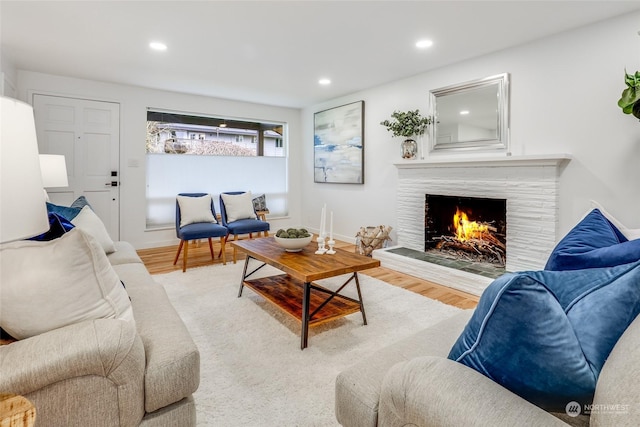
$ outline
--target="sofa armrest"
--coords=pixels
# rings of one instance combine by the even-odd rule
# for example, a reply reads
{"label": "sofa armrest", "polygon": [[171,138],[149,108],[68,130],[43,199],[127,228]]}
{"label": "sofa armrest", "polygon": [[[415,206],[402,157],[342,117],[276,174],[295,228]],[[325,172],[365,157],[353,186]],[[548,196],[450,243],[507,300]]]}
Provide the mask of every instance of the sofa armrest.
{"label": "sofa armrest", "polygon": [[[145,357],[143,345],[133,325],[123,320],[101,319],[83,322],[54,330],[0,347],[0,390],[25,396],[34,403],[39,421],[47,425],[75,425],[74,418],[88,424],[94,416],[113,417],[109,422],[115,422],[119,425],[138,425],[144,414],[144,381]],[[104,419],[95,425],[103,425]],[[89,415],[94,410],[97,415]]]}
{"label": "sofa armrest", "polygon": [[465,426],[479,425],[486,426],[567,426],[564,422],[506,389],[478,372],[454,361],[441,357],[421,357],[395,365],[386,375],[382,386],[378,425],[389,426],[452,426],[456,425]]}

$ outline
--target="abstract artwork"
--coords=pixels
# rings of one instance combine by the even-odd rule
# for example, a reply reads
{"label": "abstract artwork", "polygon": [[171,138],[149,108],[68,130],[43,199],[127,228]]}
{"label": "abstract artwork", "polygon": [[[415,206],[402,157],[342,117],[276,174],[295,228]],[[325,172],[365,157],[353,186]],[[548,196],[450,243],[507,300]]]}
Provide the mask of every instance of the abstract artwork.
{"label": "abstract artwork", "polygon": [[364,184],[364,100],[314,113],[314,183],[339,183]]}

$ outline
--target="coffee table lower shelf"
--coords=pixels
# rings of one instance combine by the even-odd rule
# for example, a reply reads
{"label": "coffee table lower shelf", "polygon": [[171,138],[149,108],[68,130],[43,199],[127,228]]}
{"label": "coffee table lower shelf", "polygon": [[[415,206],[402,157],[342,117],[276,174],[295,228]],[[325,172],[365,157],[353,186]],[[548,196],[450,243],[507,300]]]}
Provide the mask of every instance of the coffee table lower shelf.
{"label": "coffee table lower shelf", "polygon": [[[285,274],[256,279],[245,280],[243,284],[298,321],[302,322],[304,283]],[[338,294],[309,319],[309,326],[313,326],[337,319],[360,311],[360,304],[357,302]],[[332,294],[332,291],[311,282],[311,289],[318,292],[311,292],[309,300],[309,313],[313,313],[327,300],[327,296],[322,294]]]}

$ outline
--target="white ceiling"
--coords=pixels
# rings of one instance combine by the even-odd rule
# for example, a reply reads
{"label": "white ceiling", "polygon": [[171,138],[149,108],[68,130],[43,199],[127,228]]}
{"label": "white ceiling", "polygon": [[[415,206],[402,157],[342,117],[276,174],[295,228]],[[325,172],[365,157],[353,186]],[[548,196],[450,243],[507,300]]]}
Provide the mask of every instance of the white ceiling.
{"label": "white ceiling", "polygon": [[[19,69],[182,92],[290,107],[303,107],[547,36],[639,9],[640,1],[287,1],[2,1],[0,5],[1,52]],[[169,46],[166,52],[151,51],[147,46],[152,39],[162,41]],[[434,46],[422,52],[413,45],[420,38],[433,39]],[[333,83],[327,87],[317,85],[320,77],[329,77]]]}

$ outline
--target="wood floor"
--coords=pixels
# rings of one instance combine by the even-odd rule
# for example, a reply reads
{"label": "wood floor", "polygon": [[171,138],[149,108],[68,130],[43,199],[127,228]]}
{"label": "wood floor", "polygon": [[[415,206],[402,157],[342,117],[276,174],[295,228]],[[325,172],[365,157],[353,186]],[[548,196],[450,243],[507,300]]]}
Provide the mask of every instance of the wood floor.
{"label": "wood floor", "polygon": [[[477,304],[479,297],[411,276],[387,268],[379,267],[361,272],[391,284],[401,287],[446,304],[465,309],[474,308]],[[139,255],[151,274],[162,274],[182,269],[182,253],[175,267],[173,263],[178,245],[165,247],[138,250]],[[215,260],[212,260],[206,240],[199,243],[191,243],[187,268],[191,268],[215,264],[223,264],[218,255],[220,244],[214,239]],[[343,242],[337,242],[336,247],[351,251],[355,251],[355,245]],[[232,263],[232,251],[229,244],[226,251],[226,260]],[[245,256],[238,251],[238,262],[243,262]]]}

